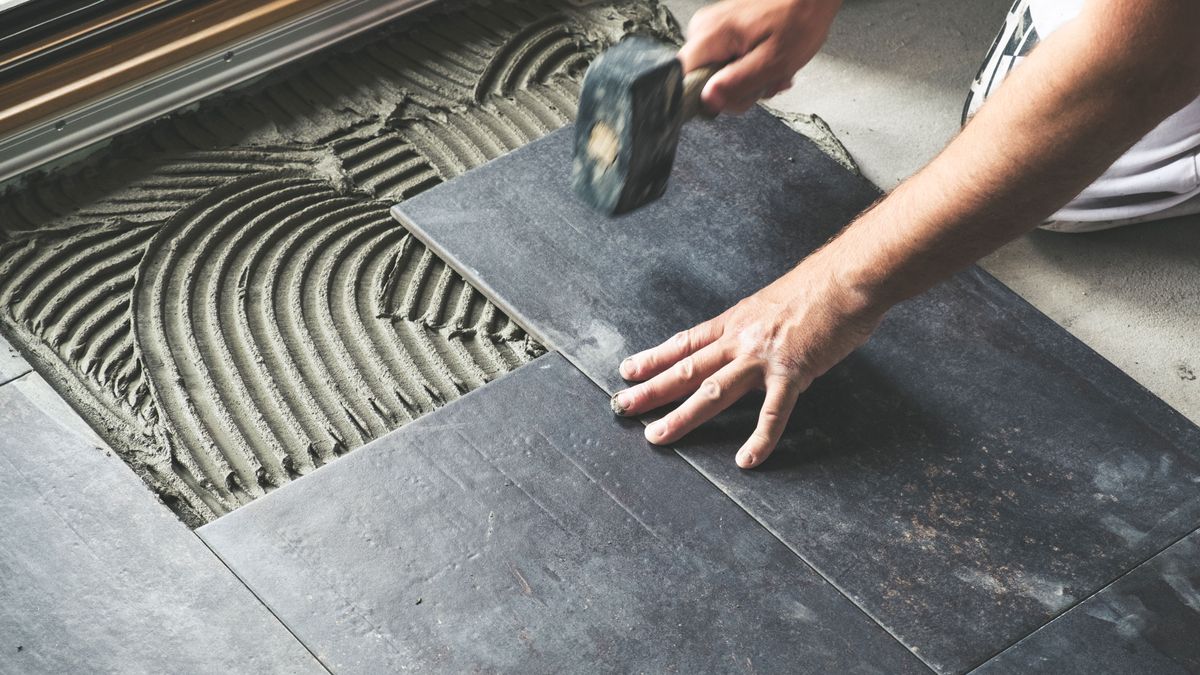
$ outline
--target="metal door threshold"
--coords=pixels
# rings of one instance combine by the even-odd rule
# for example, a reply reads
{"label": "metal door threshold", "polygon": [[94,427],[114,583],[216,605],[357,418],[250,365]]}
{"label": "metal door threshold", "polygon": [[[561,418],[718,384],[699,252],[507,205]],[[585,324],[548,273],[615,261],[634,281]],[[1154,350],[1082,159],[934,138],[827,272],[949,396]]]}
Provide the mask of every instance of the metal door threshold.
{"label": "metal door threshold", "polygon": [[203,55],[20,129],[0,139],[0,183],[27,171],[108,139],[121,132],[267,72],[334,43],[370,29],[436,0],[345,0],[328,4],[239,41],[222,45]]}

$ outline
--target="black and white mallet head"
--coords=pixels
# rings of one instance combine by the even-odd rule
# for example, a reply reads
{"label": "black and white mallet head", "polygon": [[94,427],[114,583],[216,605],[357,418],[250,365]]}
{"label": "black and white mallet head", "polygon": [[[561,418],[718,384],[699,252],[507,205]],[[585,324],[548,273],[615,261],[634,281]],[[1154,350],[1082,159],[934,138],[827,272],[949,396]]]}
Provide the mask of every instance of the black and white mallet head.
{"label": "black and white mallet head", "polygon": [[583,83],[576,122],[572,174],[574,190],[582,200],[597,210],[610,215],[628,212],[656,199],[663,194],[675,157],[682,124],[700,111],[700,92],[715,68],[698,69],[685,78],[673,45],[646,37],[634,36],[625,39],[599,56],[588,68]]}

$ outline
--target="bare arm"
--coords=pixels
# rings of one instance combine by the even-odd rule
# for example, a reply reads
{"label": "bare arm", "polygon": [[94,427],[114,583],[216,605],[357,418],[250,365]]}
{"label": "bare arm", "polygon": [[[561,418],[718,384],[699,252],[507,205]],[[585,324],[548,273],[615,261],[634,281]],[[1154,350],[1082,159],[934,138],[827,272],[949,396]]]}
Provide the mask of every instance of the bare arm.
{"label": "bare arm", "polygon": [[[1200,4],[1191,0],[1092,0],[1078,18],[1045,40],[993,95],[963,132],[931,163],[790,272],[726,312],[622,363],[621,373],[626,379],[645,382],[619,393],[613,407],[634,415],[687,396],[680,407],[646,429],[647,440],[661,444],[676,440],[756,387],[767,391],[757,429],[737,454],[738,465],[747,468],[760,464],[774,448],[801,391],[867,339],[890,306],[927,289],[1005,243],[1036,226],[1094,180],[1128,148],[1166,117],[1200,94]],[[744,90],[754,89],[753,71],[741,73],[738,84]],[[761,83],[778,82],[778,70],[762,73]],[[728,30],[743,29],[734,21]]]}
{"label": "bare arm", "polygon": [[1183,0],[1093,0],[1075,20],[1047,38],[1009,78],[954,141],[923,170],[904,183],[828,248],[838,258],[843,280],[868,294],[874,302],[892,303],[917,294],[1044,221],[1099,176],[1115,160],[1156,125],[1200,94],[1200,3]]}

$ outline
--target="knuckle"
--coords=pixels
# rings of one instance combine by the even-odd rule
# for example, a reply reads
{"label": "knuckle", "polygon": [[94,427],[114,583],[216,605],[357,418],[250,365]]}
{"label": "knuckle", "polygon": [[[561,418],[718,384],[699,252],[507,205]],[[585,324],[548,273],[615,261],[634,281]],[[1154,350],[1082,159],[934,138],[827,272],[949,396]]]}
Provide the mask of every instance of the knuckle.
{"label": "knuckle", "polygon": [[670,341],[673,346],[682,350],[688,350],[690,338],[689,331],[681,331],[673,336]]}
{"label": "knuckle", "polygon": [[711,23],[718,8],[713,5],[707,5],[696,11],[689,23],[689,28],[698,26],[702,27]]}
{"label": "knuckle", "polygon": [[686,34],[689,41],[713,43],[729,39],[729,34],[733,27],[733,17],[718,6],[711,5],[698,10],[688,24]]}
{"label": "knuckle", "polygon": [[803,378],[803,374],[810,371],[810,367],[807,357],[803,354],[796,353],[790,354],[785,351],[780,356],[779,363],[788,380],[795,381],[799,381]]}
{"label": "knuckle", "polygon": [[701,395],[706,399],[710,401],[716,401],[720,399],[723,392],[721,383],[715,378],[709,378],[701,385],[700,390]]}
{"label": "knuckle", "polygon": [[735,360],[741,357],[741,352],[739,343],[735,334],[730,334],[721,339],[716,348],[722,360],[727,363]]}
{"label": "knuckle", "polygon": [[734,306],[734,309],[744,312],[747,311],[753,311],[756,303],[755,299],[752,297],[745,297],[737,302]]}
{"label": "knuckle", "polygon": [[750,440],[760,445],[760,450],[769,447],[773,441],[772,437],[768,433],[761,429],[755,429],[750,436]]}
{"label": "knuckle", "polygon": [[688,24],[687,31],[687,35],[690,40],[703,40],[712,30],[714,21],[711,7],[705,7],[696,12]]}
{"label": "knuckle", "polygon": [[775,69],[782,70],[787,68],[788,50],[780,40],[776,38],[772,38],[765,42],[762,47],[765,51],[765,63],[768,69]]}
{"label": "knuckle", "polygon": [[762,421],[767,425],[774,425],[780,422],[783,416],[780,410],[773,408],[764,408],[761,412]]}
{"label": "knuckle", "polygon": [[690,356],[684,358],[676,364],[676,374],[682,381],[690,381],[694,379],[695,375],[695,363],[693,358]]}

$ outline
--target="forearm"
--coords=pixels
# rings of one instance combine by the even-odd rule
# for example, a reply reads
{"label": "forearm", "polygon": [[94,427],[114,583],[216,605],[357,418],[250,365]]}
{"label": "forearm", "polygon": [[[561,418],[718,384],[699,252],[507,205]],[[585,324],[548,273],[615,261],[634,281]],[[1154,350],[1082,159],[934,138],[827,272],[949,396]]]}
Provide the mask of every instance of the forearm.
{"label": "forearm", "polygon": [[964,130],[935,160],[869,211],[812,259],[811,264],[829,264],[831,273],[877,310],[918,294],[1042,222],[1095,179],[1128,148],[1170,114],[1194,98],[1200,90],[1196,48],[1189,46],[1170,51],[1171,45],[1191,45],[1200,31],[1200,12],[1185,2],[1140,3],[1125,1],[1093,2],[1079,18],[1051,36],[1017,69]]}
{"label": "forearm", "polygon": [[[739,467],[756,467],[775,449],[798,397],[812,382],[866,340],[891,305],[925,290],[1010,239],[1037,225],[1081,190],[1139,138],[1200,91],[1200,3],[1195,0],[1094,0],[1082,17],[1044,42],[951,145],[932,163],[786,275],[725,312],[621,363],[621,376],[638,384],[618,393],[611,404],[618,414],[639,415],[686,396],[685,402],[645,429],[649,442],[668,445],[720,412],[753,388],[765,390],[757,427],[737,453]],[[688,53],[693,65],[720,60],[731,40],[749,44],[806,27],[750,10],[772,8],[779,15],[789,0],[724,2],[706,18],[711,24]],[[769,85],[780,73],[759,65],[742,79],[749,90]],[[821,26],[794,55],[799,62],[824,33]],[[770,62],[779,41],[761,56]],[[746,16],[763,19],[747,28]],[[734,63],[755,63],[747,54]]]}

